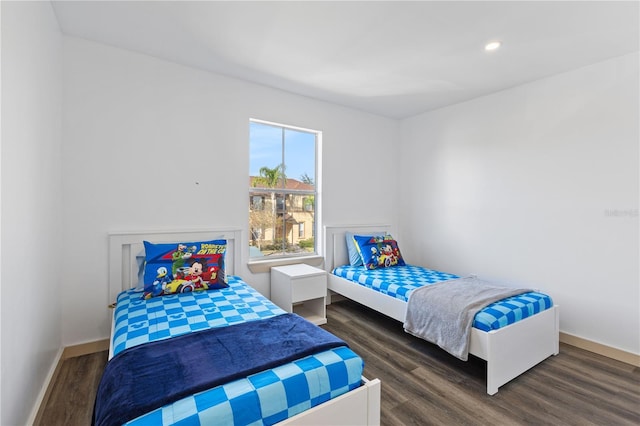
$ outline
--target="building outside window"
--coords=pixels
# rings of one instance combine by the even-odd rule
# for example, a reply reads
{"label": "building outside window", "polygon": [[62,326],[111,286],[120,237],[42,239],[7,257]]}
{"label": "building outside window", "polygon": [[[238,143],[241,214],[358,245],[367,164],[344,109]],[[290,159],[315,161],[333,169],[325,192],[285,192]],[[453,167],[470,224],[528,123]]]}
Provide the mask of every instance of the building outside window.
{"label": "building outside window", "polygon": [[318,226],[316,210],[318,198],[318,148],[319,132],[251,119],[250,124],[249,216],[250,258],[255,260],[266,256],[273,257],[282,257],[297,256],[317,253],[314,228]]}

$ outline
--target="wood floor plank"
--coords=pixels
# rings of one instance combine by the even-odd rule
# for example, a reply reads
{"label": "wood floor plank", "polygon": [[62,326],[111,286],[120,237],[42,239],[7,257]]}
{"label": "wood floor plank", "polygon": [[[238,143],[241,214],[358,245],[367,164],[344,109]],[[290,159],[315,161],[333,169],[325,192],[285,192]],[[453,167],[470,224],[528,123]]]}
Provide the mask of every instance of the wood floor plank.
{"label": "wood floor plank", "polygon": [[54,425],[90,425],[93,411],[93,406],[98,385],[108,358],[107,351],[96,353],[63,360],[57,377],[43,413],[38,424],[43,426]]}

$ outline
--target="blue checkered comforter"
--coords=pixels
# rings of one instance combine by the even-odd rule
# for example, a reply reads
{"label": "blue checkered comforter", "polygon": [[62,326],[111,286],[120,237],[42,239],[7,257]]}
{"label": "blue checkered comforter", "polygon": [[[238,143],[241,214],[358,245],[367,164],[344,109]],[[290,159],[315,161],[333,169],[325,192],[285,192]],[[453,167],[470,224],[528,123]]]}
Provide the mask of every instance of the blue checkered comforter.
{"label": "blue checkered comforter", "polygon": [[[401,300],[408,301],[412,291],[422,286],[458,278],[457,275],[442,272],[412,265],[367,270],[361,266],[357,267],[347,265],[335,268],[333,274],[342,277]],[[549,308],[554,304],[548,295],[536,292],[528,292],[492,303],[479,312],[474,318],[473,327],[486,331],[498,329]]]}
{"label": "blue checkered comforter", "polygon": [[143,300],[141,294],[132,290],[122,292],[118,297],[114,315],[115,321],[113,342],[114,355],[124,349],[151,341],[159,340],[212,327],[218,327],[275,316],[285,312],[243,281],[239,277],[229,276],[229,288],[211,291],[202,291],[170,295]]}
{"label": "blue checkered comforter", "polygon": [[[326,351],[193,395],[132,420],[126,425],[219,425],[259,425],[276,423],[360,386],[363,367],[363,360],[346,346]],[[126,291],[118,296],[114,317],[114,335],[112,341],[114,355],[126,348],[207,328],[225,326],[241,322],[259,320],[285,312],[237,277],[229,276],[229,287],[221,290],[187,293],[142,300],[141,293]]]}

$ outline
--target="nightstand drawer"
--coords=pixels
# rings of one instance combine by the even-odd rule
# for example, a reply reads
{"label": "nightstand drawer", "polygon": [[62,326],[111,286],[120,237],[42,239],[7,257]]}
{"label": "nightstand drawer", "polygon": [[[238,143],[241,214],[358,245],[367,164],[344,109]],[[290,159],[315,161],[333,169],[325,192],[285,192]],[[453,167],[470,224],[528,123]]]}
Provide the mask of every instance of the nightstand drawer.
{"label": "nightstand drawer", "polygon": [[292,301],[294,303],[315,298],[325,297],[326,293],[326,275],[319,275],[317,276],[297,278],[291,281]]}

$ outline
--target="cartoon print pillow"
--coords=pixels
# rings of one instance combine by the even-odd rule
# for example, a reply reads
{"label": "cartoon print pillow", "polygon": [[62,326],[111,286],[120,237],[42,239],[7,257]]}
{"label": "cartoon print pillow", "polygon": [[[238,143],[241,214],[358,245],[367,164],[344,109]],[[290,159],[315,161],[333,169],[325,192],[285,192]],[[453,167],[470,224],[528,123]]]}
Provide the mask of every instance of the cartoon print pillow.
{"label": "cartoon print pillow", "polygon": [[356,243],[356,246],[366,269],[373,269],[397,266],[404,266],[405,264],[401,254],[397,243],[392,236],[387,234],[383,236],[360,236],[356,235],[353,237]]}
{"label": "cartoon print pillow", "polygon": [[188,242],[155,244],[144,240],[145,254],[144,281],[144,292],[142,297],[146,299],[171,294],[194,291],[218,289],[228,287],[225,265],[225,256],[227,244],[225,239],[198,242]]}

